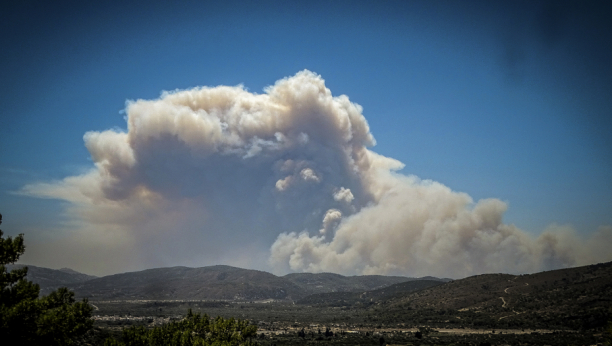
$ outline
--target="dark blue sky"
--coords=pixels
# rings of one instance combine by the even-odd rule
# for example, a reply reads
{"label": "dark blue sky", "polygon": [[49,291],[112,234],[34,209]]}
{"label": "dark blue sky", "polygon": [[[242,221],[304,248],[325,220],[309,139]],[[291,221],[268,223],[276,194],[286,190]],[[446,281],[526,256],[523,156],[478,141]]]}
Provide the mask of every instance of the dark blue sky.
{"label": "dark blue sky", "polygon": [[320,74],[334,95],[344,94],[360,105],[378,143],[372,150],[405,163],[403,173],[431,179],[478,199],[494,197],[510,203],[504,221],[537,235],[551,223],[570,224],[584,235],[612,222],[612,23],[610,2],[536,1],[496,2],[492,1],[278,2],[215,2],[199,1],[155,2],[12,1],[3,3],[0,14],[0,206],[7,234],[27,233],[32,237],[52,237],[44,227],[65,222],[61,215],[64,201],[43,200],[12,194],[26,184],[60,179],[87,170],[92,164],[82,139],[84,132],[127,127],[121,112],[127,100],[157,98],[162,91],[204,86],[243,84],[248,90],[259,93],[279,79],[307,69]]}

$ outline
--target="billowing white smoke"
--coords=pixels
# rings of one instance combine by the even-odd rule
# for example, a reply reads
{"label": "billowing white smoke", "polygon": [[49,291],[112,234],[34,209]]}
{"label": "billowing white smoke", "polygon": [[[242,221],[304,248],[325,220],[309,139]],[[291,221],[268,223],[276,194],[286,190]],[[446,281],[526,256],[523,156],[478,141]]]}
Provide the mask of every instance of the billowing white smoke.
{"label": "billowing white smoke", "polygon": [[350,102],[347,96],[333,97],[321,77],[307,70],[279,81],[259,96],[239,87],[207,87],[164,93],[157,101],[138,100],[127,104],[127,132],[113,130],[85,133],[84,140],[96,166],[88,174],[67,178],[60,182],[29,185],[22,190],[26,194],[70,201],[69,215],[74,218],[72,244],[61,249],[67,254],[74,245],[90,249],[96,259],[104,258],[111,248],[120,253],[117,266],[130,262],[135,267],[176,264],[202,265],[223,262],[247,267],[271,265],[275,271],[328,271],[349,274],[364,273],[449,276],[456,277],[485,272],[525,272],[609,260],[609,251],[596,252],[595,247],[611,246],[612,228],[602,228],[588,240],[580,240],[567,229],[548,230],[536,240],[513,226],[501,223],[507,205],[497,199],[488,199],[474,203],[467,194],[454,192],[438,183],[396,173],[404,164],[369,150],[375,143],[360,106]]}

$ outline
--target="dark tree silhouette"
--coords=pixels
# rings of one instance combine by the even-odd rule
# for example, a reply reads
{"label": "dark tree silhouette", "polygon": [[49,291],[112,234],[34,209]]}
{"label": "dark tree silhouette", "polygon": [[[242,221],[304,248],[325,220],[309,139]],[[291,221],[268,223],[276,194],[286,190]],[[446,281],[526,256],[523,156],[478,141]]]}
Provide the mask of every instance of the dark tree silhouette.
{"label": "dark tree silhouette", "polygon": [[[86,299],[81,302],[75,302],[74,293],[65,288],[61,288],[46,296],[39,298],[40,286],[26,279],[27,267],[8,271],[6,265],[15,263],[25,251],[23,233],[15,237],[3,237],[3,233],[0,229],[0,340],[10,340],[13,345],[71,345],[93,327],[91,316],[92,308],[88,303]],[[0,225],[3,217],[0,213]]]}

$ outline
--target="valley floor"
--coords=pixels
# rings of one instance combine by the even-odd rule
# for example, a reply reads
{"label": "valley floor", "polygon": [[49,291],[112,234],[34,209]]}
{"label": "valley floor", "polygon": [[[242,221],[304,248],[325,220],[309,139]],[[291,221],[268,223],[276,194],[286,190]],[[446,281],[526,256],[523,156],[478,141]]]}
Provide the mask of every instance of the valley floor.
{"label": "valley floor", "polygon": [[[602,344],[604,340],[602,333],[595,331],[581,331],[521,328],[505,329],[452,324],[447,326],[437,323],[431,325],[407,321],[389,324],[389,319],[384,319],[386,323],[378,321],[369,310],[337,307],[315,307],[293,304],[289,302],[269,302],[265,303],[216,301],[138,301],[94,301],[95,309],[94,314],[95,324],[101,340],[104,335],[120,336],[120,329],[134,325],[155,326],[181,319],[189,309],[196,313],[205,313],[212,317],[218,316],[246,319],[258,326],[258,342],[262,345],[379,345],[383,344],[396,345],[588,345]],[[302,338],[297,335],[302,329],[306,335]],[[328,328],[334,335],[324,336]],[[416,337],[420,330],[421,338]]]}

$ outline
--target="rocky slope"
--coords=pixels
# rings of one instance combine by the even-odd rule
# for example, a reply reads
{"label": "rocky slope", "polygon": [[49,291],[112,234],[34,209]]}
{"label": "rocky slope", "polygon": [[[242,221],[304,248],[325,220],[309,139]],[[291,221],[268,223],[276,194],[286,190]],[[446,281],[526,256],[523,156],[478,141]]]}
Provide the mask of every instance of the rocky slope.
{"label": "rocky slope", "polygon": [[474,276],[418,291],[393,297],[383,301],[371,313],[382,321],[406,321],[448,325],[469,323],[475,326],[494,326],[514,328],[554,328],[589,329],[603,328],[612,318],[612,262],[594,265],[542,272],[528,275],[488,274]]}

